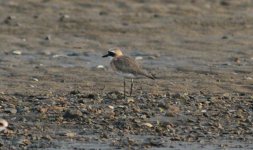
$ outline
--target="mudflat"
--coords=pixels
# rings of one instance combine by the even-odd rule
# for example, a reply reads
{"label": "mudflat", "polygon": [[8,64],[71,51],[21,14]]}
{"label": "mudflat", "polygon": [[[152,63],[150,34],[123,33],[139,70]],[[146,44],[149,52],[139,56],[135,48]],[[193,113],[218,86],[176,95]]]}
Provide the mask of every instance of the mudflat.
{"label": "mudflat", "polygon": [[[75,0],[22,0],[16,1],[2,0],[0,4],[0,104],[1,117],[7,120],[10,124],[7,130],[1,133],[0,145],[1,149],[99,149],[227,149],[253,149],[253,49],[253,2],[249,0],[188,0],[155,0],[102,1],[94,0],[81,1]],[[133,97],[123,98],[123,80],[109,69],[109,60],[101,57],[109,49],[115,47],[122,47],[125,54],[137,59],[141,65],[158,79],[154,80],[143,78],[134,80],[134,90]],[[127,85],[130,89],[130,80]]]}

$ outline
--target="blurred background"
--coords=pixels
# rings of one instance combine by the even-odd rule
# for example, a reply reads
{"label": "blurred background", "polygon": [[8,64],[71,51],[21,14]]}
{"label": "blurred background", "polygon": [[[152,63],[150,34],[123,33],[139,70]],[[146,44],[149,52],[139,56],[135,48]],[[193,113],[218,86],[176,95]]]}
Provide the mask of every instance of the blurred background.
{"label": "blurred background", "polygon": [[[51,86],[62,86],[58,81],[71,83],[69,89],[84,85],[74,85],[88,79],[87,86],[94,85],[92,77],[101,78],[96,72],[91,73],[91,71],[98,71],[106,81],[117,77],[105,71],[108,67],[109,60],[99,58],[111,47],[121,47],[127,55],[137,57],[146,68],[161,79],[177,81],[175,77],[181,75],[170,73],[177,71],[191,74],[183,75],[178,82],[184,78],[194,79],[195,75],[191,73],[215,74],[221,72],[225,76],[225,80],[243,78],[243,81],[236,81],[232,90],[248,92],[252,90],[252,64],[253,59],[252,48],[253,33],[252,24],[253,4],[251,0],[191,0],[187,1],[181,0],[169,0],[145,1],[141,0],[117,1],[102,1],[98,0],[84,1],[75,0],[71,1],[63,0],[38,0],[16,1],[2,0],[0,4],[1,21],[0,28],[1,77],[4,82],[1,86],[3,90],[17,89],[17,84],[28,91],[27,85],[44,89],[47,84]],[[211,90],[219,91],[225,87],[230,90],[230,84],[218,85]],[[193,88],[191,80],[186,86]],[[33,83],[38,80],[44,84]],[[178,87],[171,89],[186,90]],[[18,84],[22,82],[23,86]],[[251,85],[245,84],[250,82]]]}

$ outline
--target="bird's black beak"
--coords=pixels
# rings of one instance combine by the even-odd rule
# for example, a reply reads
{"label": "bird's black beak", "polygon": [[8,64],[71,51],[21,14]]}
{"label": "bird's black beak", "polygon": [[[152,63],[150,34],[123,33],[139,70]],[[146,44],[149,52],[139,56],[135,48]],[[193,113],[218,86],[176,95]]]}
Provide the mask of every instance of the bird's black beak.
{"label": "bird's black beak", "polygon": [[111,51],[108,51],[108,54],[107,54],[101,57],[108,57],[109,56],[114,57],[115,55],[115,53]]}
{"label": "bird's black beak", "polygon": [[111,55],[107,54],[105,55],[101,56],[103,57],[107,57]]}

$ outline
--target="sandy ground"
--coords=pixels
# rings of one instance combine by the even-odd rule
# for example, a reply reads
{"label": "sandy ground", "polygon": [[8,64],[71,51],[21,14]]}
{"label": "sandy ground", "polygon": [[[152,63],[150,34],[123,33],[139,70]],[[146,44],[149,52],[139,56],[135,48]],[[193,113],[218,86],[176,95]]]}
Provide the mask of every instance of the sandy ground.
{"label": "sandy ground", "polygon": [[[2,0],[0,4],[0,94],[0,115],[11,123],[7,131],[1,133],[0,149],[80,149],[84,148],[103,149],[141,149],[145,148],[158,149],[252,149],[253,120],[253,35],[253,2],[249,0],[188,0],[155,0],[104,1],[94,0],[85,1],[71,0],[18,0],[14,1]],[[109,67],[109,60],[100,57],[113,47],[120,47],[124,49],[124,53],[136,58],[146,69],[158,78],[154,81],[144,78],[135,80],[135,84],[133,97],[123,98],[122,92],[123,88],[122,78],[113,73]],[[97,68],[101,64],[105,68]]]}

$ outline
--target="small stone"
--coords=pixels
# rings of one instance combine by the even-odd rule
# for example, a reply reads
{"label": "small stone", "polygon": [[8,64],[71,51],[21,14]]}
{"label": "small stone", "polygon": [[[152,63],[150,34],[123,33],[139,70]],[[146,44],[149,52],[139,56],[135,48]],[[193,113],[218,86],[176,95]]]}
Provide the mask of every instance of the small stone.
{"label": "small stone", "polygon": [[201,110],[202,113],[206,113],[208,111],[206,110]]}
{"label": "small stone", "polygon": [[110,93],[109,95],[108,93],[108,98],[114,100],[118,99],[118,97],[116,93]]}
{"label": "small stone", "polygon": [[81,93],[81,92],[77,90],[74,90],[69,93],[72,95],[76,95]]}
{"label": "small stone", "polygon": [[56,54],[52,56],[54,58],[65,57],[65,55],[60,54]]}
{"label": "small stone", "polygon": [[44,51],[40,53],[43,55],[49,56],[52,55],[52,52],[50,51]]}
{"label": "small stone", "polygon": [[218,127],[219,129],[223,129],[223,126],[219,123],[218,122]]}
{"label": "small stone", "polygon": [[157,58],[154,56],[149,56],[148,59],[153,60]]}
{"label": "small stone", "polygon": [[103,16],[101,15],[108,15],[108,12],[104,11],[100,11],[99,14],[99,15]]}
{"label": "small stone", "polygon": [[100,69],[105,69],[105,66],[101,65],[99,65],[95,68]]}
{"label": "small stone", "polygon": [[47,35],[45,38],[45,40],[50,41],[51,39],[51,35]]}
{"label": "small stone", "polygon": [[22,54],[22,52],[18,50],[15,50],[11,52],[13,53],[11,54],[20,55]]}
{"label": "small stone", "polygon": [[164,142],[161,138],[147,138],[145,142],[145,144],[147,144],[154,147],[165,147]]}
{"label": "small stone", "polygon": [[164,114],[169,117],[173,117],[180,112],[180,108],[176,106],[172,105],[170,105],[167,112]]}
{"label": "small stone", "polygon": [[96,100],[99,99],[99,95],[97,94],[88,94],[87,98]]}
{"label": "small stone", "polygon": [[160,54],[158,53],[151,55],[147,58],[151,60],[152,60],[156,59],[160,57]]}
{"label": "small stone", "polygon": [[156,18],[160,17],[160,15],[158,14],[154,14],[153,17]]}
{"label": "small stone", "polygon": [[110,98],[114,100],[118,98],[116,94],[112,93],[114,94],[111,94]]}
{"label": "small stone", "polygon": [[76,52],[71,52],[66,55],[68,56],[79,56],[80,54]]}
{"label": "small stone", "polygon": [[13,108],[6,108],[4,111],[7,113],[16,114],[17,113],[17,109]]}
{"label": "small stone", "polygon": [[31,141],[27,139],[23,138],[21,138],[15,142],[17,142],[17,144],[25,146],[26,145],[32,144],[31,143]]}
{"label": "small stone", "polygon": [[100,138],[103,138],[108,139],[109,138],[108,134],[104,133],[103,132],[100,136]]}
{"label": "small stone", "polygon": [[142,125],[146,126],[147,127],[152,128],[154,126],[150,123],[143,123]]}
{"label": "small stone", "polygon": [[242,63],[241,62],[239,58],[234,58],[234,62],[238,64]]}
{"label": "small stone", "polygon": [[0,119],[0,131],[1,131],[5,130],[8,126],[8,122],[6,120],[2,119]]}
{"label": "small stone", "polygon": [[133,98],[129,97],[128,99],[127,97],[127,103],[134,103],[135,102]]}
{"label": "small stone", "polygon": [[160,100],[158,104],[158,107],[165,109],[168,109],[169,108],[168,103],[165,102],[165,100]]}
{"label": "small stone", "polygon": [[110,109],[114,109],[114,107],[110,105],[108,106]]}
{"label": "small stone", "polygon": [[48,110],[48,108],[46,108],[40,107],[42,108],[38,108],[38,111],[41,113],[46,113]]}
{"label": "small stone", "polygon": [[31,135],[31,139],[32,141],[39,140],[41,139],[41,135]]}
{"label": "small stone", "polygon": [[224,93],[223,96],[224,98],[229,99],[230,98],[230,94],[228,93]]}
{"label": "small stone", "polygon": [[70,16],[66,14],[65,14],[61,16],[59,20],[62,21],[64,21],[70,18]]}
{"label": "small stone", "polygon": [[67,137],[72,138],[76,136],[76,133],[72,132],[68,132],[70,133],[65,133],[65,137],[66,135]]}
{"label": "small stone", "polygon": [[40,81],[36,78],[32,78],[32,80],[37,82]]}
{"label": "small stone", "polygon": [[222,35],[222,39],[228,39],[228,36],[224,35],[223,37]]}
{"label": "small stone", "polygon": [[253,78],[251,77],[246,77],[247,80],[252,80]]}
{"label": "small stone", "polygon": [[42,137],[42,138],[50,141],[53,140],[51,136],[50,135],[46,135]]}
{"label": "small stone", "polygon": [[229,6],[230,5],[229,1],[225,0],[221,0],[223,1],[220,1],[220,5],[225,6]]}
{"label": "small stone", "polygon": [[135,57],[135,60],[142,60],[144,58],[142,56],[139,56]]}
{"label": "small stone", "polygon": [[84,99],[80,99],[79,98],[78,103],[83,104],[87,103],[86,102],[86,100]]}
{"label": "small stone", "polygon": [[81,117],[83,115],[81,111],[77,110],[69,109],[71,110],[67,110],[63,116],[64,118],[68,118],[72,119]]}
{"label": "small stone", "polygon": [[17,23],[16,16],[10,16],[6,17],[6,19],[4,21],[5,24],[10,25],[16,26],[20,25]]}
{"label": "small stone", "polygon": [[9,16],[5,19],[8,20],[12,20],[16,19],[16,16]]}

